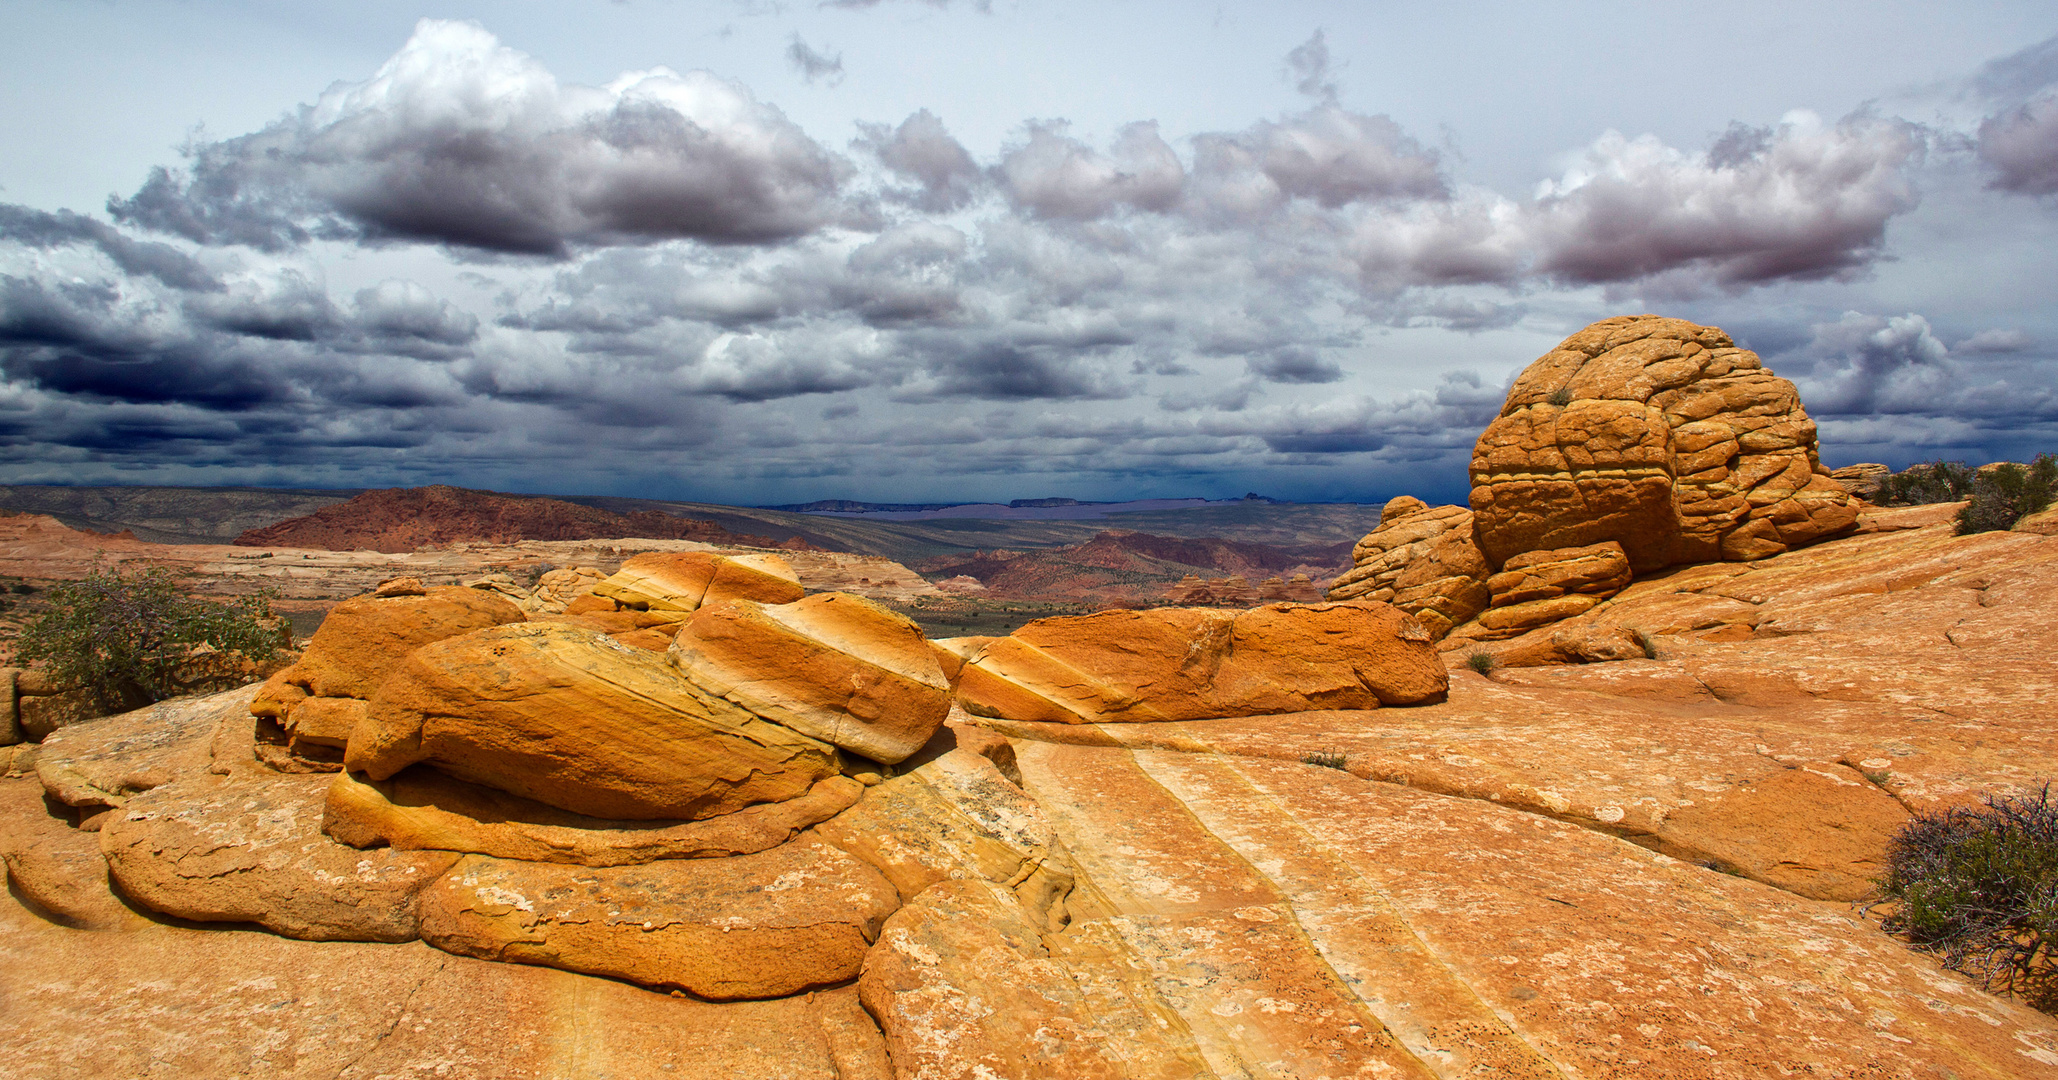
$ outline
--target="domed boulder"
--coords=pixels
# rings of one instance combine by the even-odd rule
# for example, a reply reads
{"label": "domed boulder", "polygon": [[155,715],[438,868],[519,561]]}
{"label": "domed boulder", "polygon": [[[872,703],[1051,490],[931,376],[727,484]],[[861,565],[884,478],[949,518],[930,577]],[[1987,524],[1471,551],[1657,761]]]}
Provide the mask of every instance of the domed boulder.
{"label": "domed boulder", "polygon": [[1818,462],[1815,430],[1791,382],[1776,376],[1720,329],[1645,314],[1602,320],[1573,335],[1518,375],[1501,413],[1478,439],[1470,466],[1475,542],[1495,570],[1524,552],[1618,542],[1638,572],[1684,563],[1763,558],[1851,530],[1858,516],[1853,498]]}

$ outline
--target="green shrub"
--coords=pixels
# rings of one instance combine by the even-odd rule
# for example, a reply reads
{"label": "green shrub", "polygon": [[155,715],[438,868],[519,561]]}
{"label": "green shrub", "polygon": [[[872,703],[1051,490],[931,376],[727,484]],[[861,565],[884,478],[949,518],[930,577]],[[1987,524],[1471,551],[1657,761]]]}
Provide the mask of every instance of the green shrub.
{"label": "green shrub", "polygon": [[1883,482],[1876,499],[1882,506],[1916,505],[1960,501],[1969,497],[1974,475],[1973,471],[1965,462],[1937,460],[1914,465],[1890,476]]}
{"label": "green shrub", "polygon": [[1957,515],[1958,533],[1963,534],[2010,529],[2022,517],[2048,508],[2058,485],[2058,457],[2040,453],[2029,466],[2007,463],[1981,470],[1972,479],[1969,495],[1970,503]]}
{"label": "green shrub", "polygon": [[153,568],[127,575],[118,569],[94,570],[84,580],[52,586],[47,593],[48,610],[24,624],[16,654],[22,663],[43,666],[56,681],[90,690],[104,708],[113,709],[157,701],[190,689],[179,680],[198,652],[213,651],[261,662],[275,658],[288,641],[285,622],[270,611],[270,591],[224,603],[186,595],[168,570]]}
{"label": "green shrub", "polygon": [[2047,783],[2033,795],[1986,799],[1984,807],[1918,815],[1899,831],[1889,849],[1887,874],[1879,881],[1885,898],[1897,904],[1885,927],[1906,935],[1916,947],[1937,953],[1946,965],[1982,979],[1989,988],[2013,993],[2047,1012],[2058,1003],[2058,977],[2050,950],[2058,943],[2058,809]]}
{"label": "green shrub", "polygon": [[1347,758],[1344,753],[1333,751],[1311,751],[1304,754],[1300,760],[1304,763],[1339,770],[1347,770]]}
{"label": "green shrub", "polygon": [[1574,399],[1569,386],[1561,386],[1553,391],[1546,400],[1550,405],[1562,408],[1571,405]]}
{"label": "green shrub", "polygon": [[1466,665],[1472,670],[1483,675],[1489,674],[1497,665],[1497,660],[1492,653],[1481,651],[1470,654],[1467,658]]}

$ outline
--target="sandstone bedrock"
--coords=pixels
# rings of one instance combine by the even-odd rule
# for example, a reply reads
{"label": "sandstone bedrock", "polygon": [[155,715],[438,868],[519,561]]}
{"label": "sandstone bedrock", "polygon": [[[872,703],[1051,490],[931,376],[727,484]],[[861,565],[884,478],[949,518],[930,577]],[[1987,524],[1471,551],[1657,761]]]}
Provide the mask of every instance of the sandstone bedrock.
{"label": "sandstone bedrock", "polygon": [[1330,601],[1122,611],[1036,621],[1006,636],[937,640],[865,596],[803,588],[782,556],[670,550],[524,587],[501,574],[456,589],[399,576],[340,606],[295,663],[264,684],[56,728],[0,758],[0,850],[11,892],[0,912],[0,1072],[13,1076],[960,1078],[1985,1077],[2058,1076],[2058,1025],[1887,936],[1865,906],[1892,835],[1916,814],[2032,789],[2057,771],[2058,538],[2031,531],[1955,536],[1951,506],[1880,510],[1818,488],[1812,431],[1787,385],[1713,329],[1648,316],[1597,323],[1527,371],[1481,443],[1493,464],[1468,508],[1393,499]]}

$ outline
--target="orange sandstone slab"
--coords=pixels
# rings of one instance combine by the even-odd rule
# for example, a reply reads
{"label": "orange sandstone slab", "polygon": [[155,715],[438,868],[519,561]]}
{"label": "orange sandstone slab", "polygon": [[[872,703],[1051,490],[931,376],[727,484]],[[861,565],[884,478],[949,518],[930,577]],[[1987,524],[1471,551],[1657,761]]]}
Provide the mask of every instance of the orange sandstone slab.
{"label": "orange sandstone slab", "polygon": [[975,715],[1073,723],[1166,721],[1285,712],[1325,707],[1372,708],[1440,700],[1448,682],[1422,625],[1385,602],[1352,601],[1320,604],[1275,604],[1235,613],[1213,609],[1115,611],[1032,622],[1006,638],[990,639],[968,658],[955,685],[959,701]]}
{"label": "orange sandstone slab", "polygon": [[622,645],[596,632],[551,623],[492,629],[430,645],[412,654],[378,694],[346,751],[346,766],[381,781],[410,765],[426,762],[453,776],[593,818],[700,820],[756,804],[794,799],[838,770],[835,748],[754,715],[691,685],[659,654]]}
{"label": "orange sandstone slab", "polygon": [[468,856],[424,895],[423,940],[451,952],[616,977],[647,986],[676,987],[708,1000],[778,998],[853,979],[887,915],[899,905],[894,888],[858,860],[820,841],[801,840],[760,853],[723,859],[664,860],[638,867],[587,868]]}

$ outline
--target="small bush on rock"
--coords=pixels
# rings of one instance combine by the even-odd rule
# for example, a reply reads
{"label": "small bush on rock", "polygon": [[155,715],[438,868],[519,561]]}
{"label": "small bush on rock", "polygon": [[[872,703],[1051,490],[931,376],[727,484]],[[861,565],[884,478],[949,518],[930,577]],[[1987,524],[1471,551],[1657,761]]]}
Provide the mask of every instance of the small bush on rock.
{"label": "small bush on rock", "polygon": [[48,609],[23,626],[16,656],[25,664],[41,665],[56,682],[88,689],[105,709],[138,706],[196,689],[223,689],[214,682],[236,683],[223,664],[208,665],[212,681],[197,686],[182,677],[195,667],[195,655],[211,652],[262,662],[275,658],[290,641],[285,621],[270,612],[270,591],[224,603],[184,595],[171,572],[155,567],[127,575],[118,569],[95,570],[83,580],[53,586],[48,593]]}
{"label": "small bush on rock", "polygon": [[2032,795],[1986,799],[1983,808],[1956,808],[1942,813],[1918,815],[1899,831],[1889,850],[1887,875],[1879,882],[1885,898],[1897,904],[1885,928],[1906,935],[1917,947],[1937,953],[1947,966],[1981,978],[1989,988],[2009,992],[2048,1012],[2058,1005],[2058,969],[2051,951],[2058,945],[2058,809],[2047,784]]}
{"label": "small bush on rock", "polygon": [[1913,466],[1887,477],[1876,496],[1879,504],[1893,506],[1929,504],[1964,500],[1970,496],[1974,472],[1965,462],[1938,460]]}
{"label": "small bush on rock", "polygon": [[2028,467],[2014,463],[2005,463],[1978,471],[1971,482],[1968,505],[1958,514],[1958,533],[1963,534],[2010,529],[2021,517],[2043,510],[2051,504],[2058,481],[2058,459],[2047,453],[2039,455]]}
{"label": "small bush on rock", "polygon": [[1482,675],[1487,675],[1496,667],[1497,661],[1493,654],[1483,651],[1471,653],[1467,658],[1466,664],[1470,669]]}

